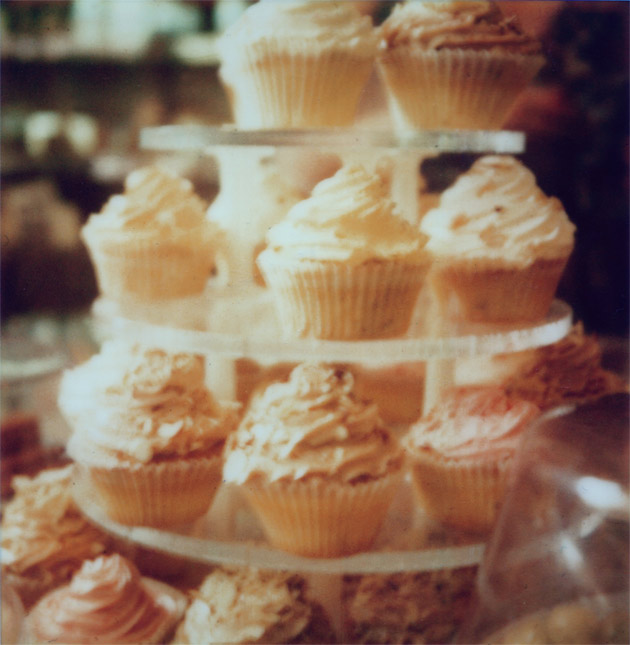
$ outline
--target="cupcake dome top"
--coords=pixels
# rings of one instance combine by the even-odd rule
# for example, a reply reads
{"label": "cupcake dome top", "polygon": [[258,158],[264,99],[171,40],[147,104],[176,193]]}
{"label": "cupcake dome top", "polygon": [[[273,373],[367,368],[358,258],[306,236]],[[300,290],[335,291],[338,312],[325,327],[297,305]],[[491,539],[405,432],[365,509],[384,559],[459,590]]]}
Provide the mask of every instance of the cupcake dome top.
{"label": "cupcake dome top", "polygon": [[421,221],[420,229],[430,237],[426,247],[437,257],[456,257],[464,259],[501,259],[513,265],[527,266],[537,259],[566,257],[573,248],[575,226],[571,223],[560,201],[554,197],[548,197],[538,186],[534,174],[515,158],[508,156],[487,156],[480,159],[449,188],[442,195],[438,206],[427,213]]}
{"label": "cupcake dome top", "polygon": [[301,364],[292,371],[288,382],[272,384],[252,402],[237,431],[230,437],[226,446],[224,480],[242,483],[253,477],[263,477],[271,481],[286,479],[296,480],[313,476],[328,476],[348,483],[361,478],[376,478],[387,474],[400,464],[400,451],[394,436],[382,425],[376,405],[358,400],[353,393],[354,380],[350,373],[315,364]]}
{"label": "cupcake dome top", "polygon": [[427,238],[397,214],[385,183],[379,176],[368,172],[359,164],[351,164],[343,167],[333,176],[317,184],[309,198],[300,202],[291,208],[283,220],[271,228],[267,236],[268,249],[294,259],[313,259],[349,262],[358,264],[371,258],[398,259],[424,261],[427,256],[424,248]]}
{"label": "cupcake dome top", "polygon": [[403,45],[413,45],[429,50],[436,50],[448,48],[486,50],[495,48],[515,53],[528,54],[539,53],[541,49],[539,41],[524,32],[515,17],[505,17],[495,2],[483,1],[465,1],[425,2],[415,1],[396,5],[392,13],[380,28],[381,50]]}

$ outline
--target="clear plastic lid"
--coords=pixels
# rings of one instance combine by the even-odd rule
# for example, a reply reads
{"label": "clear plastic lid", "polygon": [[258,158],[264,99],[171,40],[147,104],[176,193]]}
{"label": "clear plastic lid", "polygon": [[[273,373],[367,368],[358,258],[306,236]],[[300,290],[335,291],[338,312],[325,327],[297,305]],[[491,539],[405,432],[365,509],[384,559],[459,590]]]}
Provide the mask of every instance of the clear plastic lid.
{"label": "clear plastic lid", "polygon": [[628,643],[628,582],[629,518],[628,461],[629,395],[620,394],[605,397],[592,404],[555,411],[545,416],[528,434],[515,467],[511,484],[479,572],[476,607],[457,639],[462,643]]}

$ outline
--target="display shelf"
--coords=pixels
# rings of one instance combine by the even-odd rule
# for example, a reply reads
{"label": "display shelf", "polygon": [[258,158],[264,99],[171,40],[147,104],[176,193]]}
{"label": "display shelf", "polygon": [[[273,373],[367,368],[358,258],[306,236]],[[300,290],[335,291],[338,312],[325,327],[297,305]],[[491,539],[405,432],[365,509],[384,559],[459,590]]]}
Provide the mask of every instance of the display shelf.
{"label": "display shelf", "polygon": [[[249,358],[263,362],[310,361],[369,364],[373,365],[498,354],[521,351],[557,342],[569,332],[572,322],[572,310],[565,302],[555,299],[546,318],[539,323],[519,326],[479,325],[461,327],[461,333],[445,337],[421,336],[376,340],[334,341],[308,338],[298,339],[284,338],[275,324],[259,329],[256,324],[260,319],[253,315],[246,319],[242,333],[227,333],[206,329],[185,329],[180,327],[136,320],[120,315],[113,303],[101,299],[94,304],[93,312],[101,338],[120,338],[145,344],[153,344],[167,349],[234,358]],[[196,303],[195,310],[206,306],[210,317],[213,301],[209,296],[207,303]],[[239,305],[239,310],[248,311],[247,301],[243,300]],[[174,313],[183,311],[172,303],[167,305]],[[234,317],[225,316],[234,321],[235,326],[240,325],[235,309]]]}
{"label": "display shelf", "polygon": [[140,145],[144,150],[163,151],[203,151],[219,146],[252,146],[326,148],[331,149],[355,148],[424,150],[442,152],[472,153],[493,152],[505,154],[518,154],[524,152],[525,136],[522,132],[504,130],[490,131],[458,130],[434,130],[401,132],[368,130],[359,128],[300,129],[290,130],[241,130],[232,125],[214,126],[190,125],[168,125],[143,129],[140,134]]}
{"label": "display shelf", "polygon": [[108,532],[125,540],[170,554],[205,563],[273,569],[312,574],[348,574],[388,573],[449,569],[479,564],[485,547],[478,536],[461,534],[431,523],[415,504],[410,484],[405,481],[394,500],[373,549],[345,557],[327,558],[302,557],[274,548],[267,542],[257,521],[242,500],[236,488],[226,485],[221,488],[208,514],[192,525],[175,529],[158,529],[141,526],[128,526],[113,522],[95,502],[88,485],[74,486],[75,500],[84,514]]}

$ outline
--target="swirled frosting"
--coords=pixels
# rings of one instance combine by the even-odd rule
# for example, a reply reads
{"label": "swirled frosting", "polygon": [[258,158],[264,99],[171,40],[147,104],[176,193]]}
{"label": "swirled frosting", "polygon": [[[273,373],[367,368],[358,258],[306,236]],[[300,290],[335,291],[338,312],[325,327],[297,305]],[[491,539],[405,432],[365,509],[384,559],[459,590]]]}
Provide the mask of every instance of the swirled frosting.
{"label": "swirled frosting", "polygon": [[368,173],[362,166],[353,164],[342,167],[335,175],[320,182],[314,189],[310,198],[300,202],[291,208],[283,220],[271,228],[267,236],[268,251],[294,259],[309,259],[339,261],[358,264],[370,259],[400,259],[411,262],[424,263],[428,257],[424,249],[427,238],[396,213],[385,184],[378,176]]}
{"label": "swirled frosting", "polygon": [[106,466],[115,466],[121,463],[145,463],[155,458],[167,458],[207,452],[220,454],[225,438],[236,427],[238,405],[234,403],[220,404],[205,385],[205,368],[202,356],[183,353],[168,353],[162,350],[111,342],[104,345],[101,352],[78,367],[65,373],[60,388],[58,405],[74,429],[68,445],[68,453],[78,461]]}
{"label": "swirled frosting", "polygon": [[595,336],[584,334],[583,323],[577,323],[566,337],[559,342],[527,352],[528,360],[516,372],[506,379],[504,385],[508,393],[533,402],[544,410],[564,404],[589,402],[610,394],[628,392],[628,383],[618,375],[602,368],[602,350]]}
{"label": "swirled frosting", "polygon": [[78,570],[84,560],[96,557],[109,547],[110,540],[104,533],[86,520],[77,507],[72,497],[73,467],[69,466],[45,470],[34,477],[18,476],[13,479],[15,494],[3,509],[1,535],[3,573],[16,580],[18,588],[30,580],[42,590],[69,579],[74,572]]}
{"label": "swirled frosting", "polygon": [[240,483],[256,477],[263,477],[270,481],[285,479],[299,479],[315,476],[327,476],[346,482],[379,477],[394,471],[400,465],[401,453],[395,438],[382,424],[376,406],[359,400],[353,395],[353,376],[348,372],[339,371],[317,364],[300,364],[292,372],[287,383],[273,383],[253,401],[237,431],[228,439],[224,469],[224,480]]}
{"label": "swirled frosting", "polygon": [[570,221],[558,198],[546,196],[538,186],[534,174],[515,158],[508,156],[487,156],[480,159],[449,188],[442,195],[438,206],[425,214],[419,228],[430,237],[426,247],[438,258],[484,259],[501,260],[516,266],[526,266],[538,259],[551,259],[567,257],[573,248],[575,227]]}
{"label": "swirled frosting", "polygon": [[142,578],[133,564],[117,554],[85,562],[69,584],[53,591],[42,598],[34,608],[28,618],[28,632],[38,642],[50,642],[85,645],[89,643],[117,644],[130,643],[159,643],[174,626],[184,612],[186,601],[183,594],[162,584]]}
{"label": "swirled frosting", "polygon": [[205,579],[187,610],[184,620],[178,629],[175,641],[192,644],[213,643],[289,643],[306,628],[311,618],[311,607],[303,600],[299,581],[281,572],[259,570],[251,568],[229,569],[217,568]]}
{"label": "swirled frosting", "polygon": [[406,448],[412,453],[430,452],[448,458],[459,458],[497,456],[512,453],[518,447],[524,428],[541,413],[539,408],[530,402],[509,397],[503,388],[494,386],[480,386],[454,389],[433,409],[411,427],[403,442]]}
{"label": "swirled frosting", "polygon": [[352,3],[307,1],[289,2],[270,0],[263,0],[248,8],[236,22],[227,29],[219,44],[219,51],[224,67],[241,58],[243,46],[253,46],[259,42],[271,39],[280,46],[307,48],[317,51],[322,49],[349,50],[359,55],[372,56],[376,53],[377,37],[370,18],[359,13]]}
{"label": "swirled frosting", "polygon": [[176,175],[154,166],[148,166],[134,171],[126,178],[123,194],[111,197],[103,207],[100,213],[91,215],[84,229],[84,235],[104,230],[125,231],[137,233],[160,235],[199,230],[200,234],[210,235],[218,233],[218,227],[206,218],[207,205],[194,192],[191,182]]}
{"label": "swirled frosting", "polygon": [[448,48],[486,50],[497,48],[504,51],[525,54],[539,53],[541,48],[539,41],[524,32],[515,17],[505,17],[495,2],[483,1],[466,1],[424,2],[414,1],[396,5],[390,15],[383,23],[380,30],[381,39],[380,48],[384,50],[403,45],[420,47],[429,50],[436,50]]}

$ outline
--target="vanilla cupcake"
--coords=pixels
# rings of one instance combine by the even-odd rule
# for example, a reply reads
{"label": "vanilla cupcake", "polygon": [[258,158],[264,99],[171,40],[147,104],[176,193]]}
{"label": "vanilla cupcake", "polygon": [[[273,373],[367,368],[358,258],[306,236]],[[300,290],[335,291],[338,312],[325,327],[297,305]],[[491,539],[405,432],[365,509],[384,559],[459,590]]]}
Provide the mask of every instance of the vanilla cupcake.
{"label": "vanilla cupcake", "polygon": [[522,30],[515,17],[504,17],[497,3],[484,1],[408,2],[397,5],[381,26],[377,67],[386,90],[394,123],[400,129],[420,128],[427,129],[496,129],[501,127],[518,95],[534,78],[544,63],[540,43]]}
{"label": "vanilla cupcake", "polygon": [[206,217],[207,205],[195,194],[191,182],[156,167],[144,167],[133,172],[126,178],[124,194],[111,197],[99,213],[91,215],[82,231],[82,237],[90,253],[101,293],[116,302],[138,302],[147,303],[195,296],[203,292],[214,268],[214,256],[219,237],[219,228]]}
{"label": "vanilla cupcake", "polygon": [[272,227],[267,236],[267,247],[257,258],[267,285],[273,293],[282,327],[289,336],[340,339],[382,338],[403,335],[407,330],[415,304],[429,268],[430,256],[425,250],[426,237],[396,213],[385,184],[378,176],[369,174],[361,165],[349,165],[341,168],[334,176],[319,183],[310,197],[294,206],[281,222]]}
{"label": "vanilla cupcake", "polygon": [[245,567],[237,569],[218,568],[209,574],[193,595],[193,599],[172,643],[180,645],[207,645],[217,643],[333,643],[334,639],[330,625],[321,608],[306,598],[304,582],[301,578],[277,571],[267,571]]}
{"label": "vanilla cupcake", "polygon": [[226,30],[219,43],[220,77],[226,88],[237,126],[248,129],[263,128],[311,128],[351,125],[354,119],[361,93],[371,73],[377,45],[377,37],[369,17],[362,16],[350,2],[280,2],[272,0],[262,0],[247,9],[237,22]]}
{"label": "vanilla cupcake", "polygon": [[252,402],[236,433],[227,440],[224,480],[240,485],[248,501],[260,519],[270,542],[278,548],[306,556],[333,557],[365,550],[372,545],[397,487],[402,465],[402,454],[396,439],[380,420],[376,406],[359,400],[352,394],[353,379],[350,373],[314,364],[301,364],[293,370],[288,382],[272,384]]}
{"label": "vanilla cupcake", "polygon": [[539,408],[531,402],[510,398],[502,388],[493,386],[480,386],[467,388],[457,388],[448,393],[431,411],[412,426],[403,440],[411,470],[414,487],[421,505],[429,517],[449,526],[471,532],[487,533],[492,527],[506,490],[510,470],[525,429],[540,413]]}
{"label": "vanilla cupcake", "polygon": [[64,375],[59,393],[59,406],[73,429],[67,451],[76,461],[86,482],[109,517],[120,523],[159,526],[180,524],[192,521],[206,512],[221,481],[222,455],[226,437],[236,426],[238,405],[233,403],[220,404],[205,385],[205,365],[202,357],[183,353],[173,353],[112,342],[104,346],[99,354]]}
{"label": "vanilla cupcake", "polygon": [[164,643],[187,608],[187,599],[183,593],[157,580],[141,577],[133,563],[116,554],[86,561],[68,584],[50,592],[37,603],[27,617],[26,630],[30,643],[58,643],[82,645],[90,643],[114,644]]}
{"label": "vanilla cupcake", "polygon": [[546,196],[538,186],[533,173],[511,156],[487,156],[480,159],[449,188],[442,195],[439,205],[424,216],[420,224],[420,230],[429,236],[427,247],[436,258],[429,279],[435,295],[446,311],[454,311],[455,317],[467,321],[490,323],[523,323],[540,321],[547,314],[574,244],[574,228],[558,198]]}
{"label": "vanilla cupcake", "polygon": [[55,587],[68,581],[86,559],[91,559],[111,549],[111,539],[102,531],[87,520],[80,512],[72,497],[72,489],[76,482],[73,467],[69,466],[45,470],[34,477],[18,476],[14,478],[15,495],[3,509],[1,529],[2,576],[18,593],[24,605],[28,608],[45,593]]}

